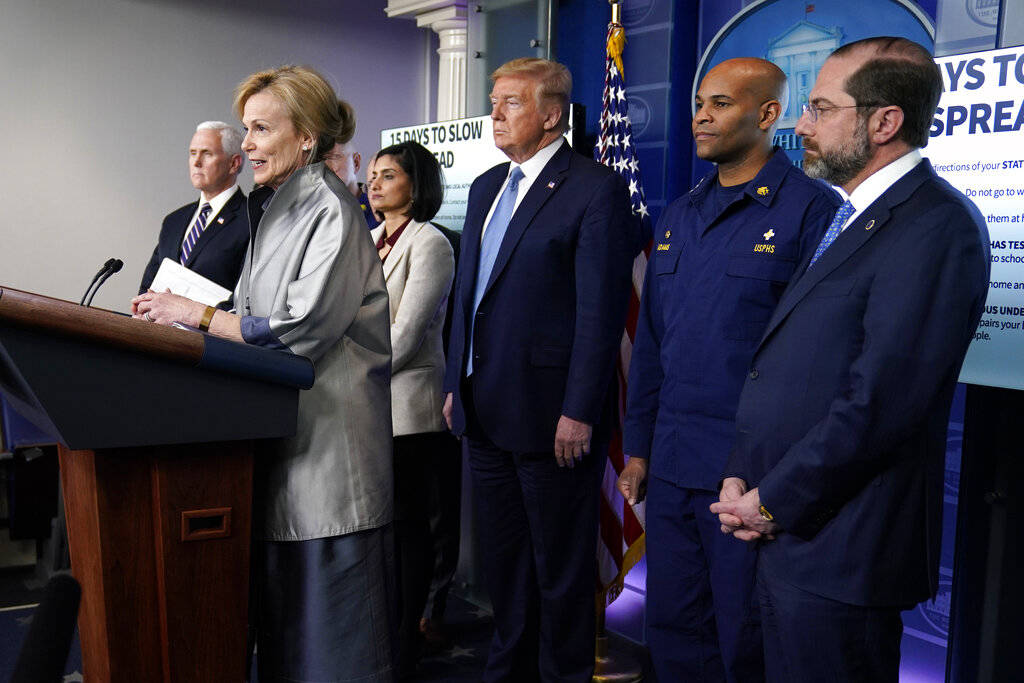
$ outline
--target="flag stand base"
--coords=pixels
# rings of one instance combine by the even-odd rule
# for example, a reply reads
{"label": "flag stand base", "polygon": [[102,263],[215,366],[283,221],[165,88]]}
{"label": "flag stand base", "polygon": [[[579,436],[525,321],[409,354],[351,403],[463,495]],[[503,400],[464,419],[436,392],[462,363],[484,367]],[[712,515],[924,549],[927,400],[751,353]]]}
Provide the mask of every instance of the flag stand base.
{"label": "flag stand base", "polygon": [[599,636],[596,640],[595,667],[592,683],[635,683],[642,680],[642,669],[640,664],[624,653],[620,652],[609,652],[609,645],[607,636]]}

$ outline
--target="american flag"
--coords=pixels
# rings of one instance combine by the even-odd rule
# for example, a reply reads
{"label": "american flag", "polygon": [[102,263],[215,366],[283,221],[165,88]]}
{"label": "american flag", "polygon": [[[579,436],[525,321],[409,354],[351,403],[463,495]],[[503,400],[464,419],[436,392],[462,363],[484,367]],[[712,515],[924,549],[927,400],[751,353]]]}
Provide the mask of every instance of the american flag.
{"label": "american flag", "polygon": [[[598,551],[599,580],[604,604],[610,604],[622,591],[624,577],[644,554],[644,503],[631,507],[618,492],[616,482],[625,462],[622,446],[622,421],[625,410],[626,381],[639,310],[639,302],[650,248],[649,244],[635,259],[632,278],[632,289],[626,326],[620,346],[617,373],[619,388],[619,419],[608,454],[602,486]],[[622,59],[625,38],[623,26],[610,22],[608,29],[605,84],[599,138],[595,147],[595,159],[617,171],[628,182],[633,212],[642,223],[645,241],[649,242],[652,231],[650,218],[642,186],[625,89]]]}

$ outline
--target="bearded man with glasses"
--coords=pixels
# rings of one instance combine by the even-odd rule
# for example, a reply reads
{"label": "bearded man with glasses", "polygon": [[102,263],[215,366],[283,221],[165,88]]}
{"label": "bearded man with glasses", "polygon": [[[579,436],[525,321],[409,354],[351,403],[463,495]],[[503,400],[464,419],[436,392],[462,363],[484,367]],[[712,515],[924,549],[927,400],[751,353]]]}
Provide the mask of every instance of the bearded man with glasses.
{"label": "bearded man with glasses", "polygon": [[925,48],[904,38],[877,37],[848,44],[830,55],[821,69],[796,132],[805,139],[804,171],[841,187],[848,196],[806,267],[782,296],[753,357],[739,404],[735,445],[723,478],[723,488],[742,487],[744,496],[712,505],[726,533],[758,545],[758,582],[768,681],[898,681],[902,611],[935,595],[938,583],[946,431],[951,402],[961,364],[982,312],[988,286],[989,238],[978,208],[938,176],[921,154],[943,86],[940,71]]}

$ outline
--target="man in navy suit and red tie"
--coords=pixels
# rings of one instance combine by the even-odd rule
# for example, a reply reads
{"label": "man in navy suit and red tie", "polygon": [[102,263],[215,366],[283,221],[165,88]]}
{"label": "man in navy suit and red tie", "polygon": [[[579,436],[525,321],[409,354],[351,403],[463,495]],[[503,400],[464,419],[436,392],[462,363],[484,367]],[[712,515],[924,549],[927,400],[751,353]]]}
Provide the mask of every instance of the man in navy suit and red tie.
{"label": "man in navy suit and red tie", "polygon": [[165,217],[157,244],[147,265],[139,289],[140,295],[149,288],[164,258],[175,260],[197,273],[229,290],[233,289],[237,281],[250,237],[249,222],[246,210],[245,196],[237,184],[237,177],[242,166],[241,131],[221,121],[207,121],[198,125],[189,147],[189,173],[193,187],[201,192],[199,200],[181,207]]}
{"label": "man in navy suit and red tie", "polygon": [[782,296],[754,353],[738,407],[736,440],[722,482],[721,501],[712,505],[727,533],[759,544],[758,582],[768,681],[897,682],[903,610],[934,596],[937,591],[947,422],[960,367],[981,314],[988,288],[989,240],[984,221],[974,205],[942,179],[921,156],[943,86],[940,72],[926,48],[903,38],[878,37],[844,45],[823,64],[795,132],[805,140],[804,171],[842,188],[848,197],[819,244]]}
{"label": "man in navy suit and red tie", "polygon": [[495,143],[511,160],[478,176],[470,189],[459,263],[445,383],[445,416],[454,433],[466,436],[478,516],[485,576],[495,614],[495,629],[484,681],[591,681],[594,661],[596,549],[599,490],[615,408],[613,377],[629,297],[632,262],[639,245],[639,223],[632,217],[627,183],[615,172],[573,151],[562,136],[568,127],[571,76],[564,66],[548,60],[525,58],[506,63],[492,74],[492,118]]}

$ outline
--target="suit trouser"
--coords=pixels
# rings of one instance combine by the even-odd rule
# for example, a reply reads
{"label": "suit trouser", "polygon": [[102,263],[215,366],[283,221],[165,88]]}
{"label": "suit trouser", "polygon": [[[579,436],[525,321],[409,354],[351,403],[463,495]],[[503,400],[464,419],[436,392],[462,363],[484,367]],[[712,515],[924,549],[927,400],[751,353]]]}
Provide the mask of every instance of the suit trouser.
{"label": "suit trouser", "polygon": [[899,678],[900,643],[903,627],[899,607],[866,607],[839,602],[804,591],[771,574],[761,565],[758,571],[758,581],[764,637],[767,680],[771,683],[816,682],[843,683],[897,683]]}
{"label": "suit trouser", "polygon": [[658,681],[671,683],[675,681],[753,683],[764,680],[764,662],[755,581],[757,548],[721,533],[718,519],[708,507],[720,497],[711,491],[683,488],[656,476],[649,476],[646,515],[647,560],[646,635]]}
{"label": "suit trouser", "polygon": [[494,611],[495,631],[483,680],[525,683],[536,680],[589,683],[593,674],[595,635],[596,548],[600,483],[607,449],[597,443],[575,468],[559,468],[552,450],[538,453],[515,453],[501,450],[480,433],[468,437],[468,460],[472,475],[486,582]]}
{"label": "suit trouser", "polygon": [[462,443],[448,432],[438,434],[437,442],[430,456],[431,465],[426,484],[429,498],[428,504],[430,533],[433,541],[433,573],[424,616],[439,623],[443,622],[450,590],[458,564],[460,549],[462,474]]}
{"label": "suit trouser", "polygon": [[450,436],[443,432],[404,435],[394,437],[394,523],[396,583],[398,590],[398,628],[397,659],[400,676],[410,674],[414,668],[419,655],[419,622],[426,603],[434,568],[433,543],[429,522],[430,508],[430,492],[427,484],[433,464],[432,453],[438,448],[442,437]]}

